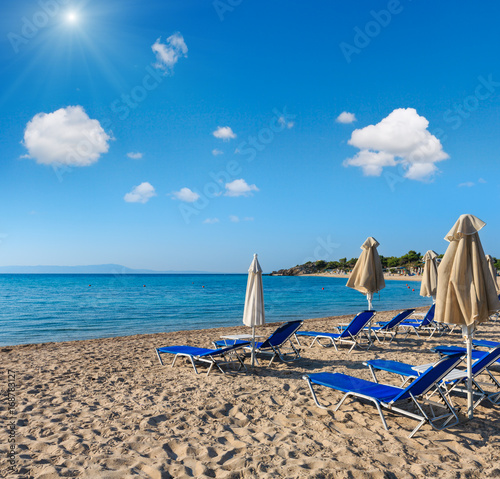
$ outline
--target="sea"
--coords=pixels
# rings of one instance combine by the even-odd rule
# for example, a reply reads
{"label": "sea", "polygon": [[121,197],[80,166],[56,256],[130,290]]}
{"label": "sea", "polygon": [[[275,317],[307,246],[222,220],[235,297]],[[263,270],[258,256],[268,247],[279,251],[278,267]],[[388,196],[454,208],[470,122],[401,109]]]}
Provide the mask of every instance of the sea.
{"label": "sea", "polygon": [[[0,346],[77,340],[242,325],[247,275],[231,274],[129,274],[0,274]],[[263,276],[266,323],[297,319],[305,319],[356,313],[367,308],[366,296],[345,286],[347,279],[322,277]],[[384,289],[373,297],[374,310],[395,310],[421,306],[430,306],[432,299],[419,296],[420,283],[388,280]]]}

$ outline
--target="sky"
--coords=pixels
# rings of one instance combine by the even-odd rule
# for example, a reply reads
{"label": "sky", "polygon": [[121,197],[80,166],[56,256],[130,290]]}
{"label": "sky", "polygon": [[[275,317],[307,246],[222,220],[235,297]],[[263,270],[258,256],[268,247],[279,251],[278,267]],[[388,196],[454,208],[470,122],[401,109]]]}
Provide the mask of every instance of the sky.
{"label": "sky", "polygon": [[0,265],[86,265],[110,263],[155,270],[245,273],[255,252],[265,273],[310,261],[357,257],[367,236],[376,237],[383,256],[401,256],[409,251],[445,253],[447,242],[443,239],[461,214],[472,213],[487,223],[480,233],[485,252],[500,258],[500,217],[498,213],[500,134],[500,58],[499,2],[440,2],[401,0],[355,2],[228,0],[207,1],[113,0],[21,0],[3,5],[0,28]]}

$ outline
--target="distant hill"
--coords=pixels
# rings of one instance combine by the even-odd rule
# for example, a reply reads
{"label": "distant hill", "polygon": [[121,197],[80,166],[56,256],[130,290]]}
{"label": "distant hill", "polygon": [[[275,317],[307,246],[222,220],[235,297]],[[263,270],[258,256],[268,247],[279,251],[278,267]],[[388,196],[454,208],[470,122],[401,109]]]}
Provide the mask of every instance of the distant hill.
{"label": "distant hill", "polygon": [[115,264],[104,264],[100,265],[68,266],[52,266],[48,265],[30,266],[0,266],[0,274],[213,274],[213,273],[201,271],[159,271],[144,269],[134,269]]}

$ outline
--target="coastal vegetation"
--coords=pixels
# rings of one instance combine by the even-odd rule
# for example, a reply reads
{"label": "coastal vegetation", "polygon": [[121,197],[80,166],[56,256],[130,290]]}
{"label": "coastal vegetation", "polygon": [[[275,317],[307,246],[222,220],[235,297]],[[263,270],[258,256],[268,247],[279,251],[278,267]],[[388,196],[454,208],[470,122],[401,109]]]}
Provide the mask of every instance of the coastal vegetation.
{"label": "coastal vegetation", "polygon": [[[331,272],[334,273],[349,273],[354,267],[358,258],[352,258],[348,260],[344,257],[336,261],[332,261],[318,260],[314,262],[309,261],[303,264],[287,269],[282,269],[277,271],[273,271],[270,275],[278,275],[291,276],[305,274],[314,274]],[[399,257],[393,256],[384,257],[381,254],[380,257],[383,268],[389,272],[400,272],[403,274],[410,274],[419,272],[423,269],[424,263],[422,254],[411,249],[408,253]],[[500,269],[500,259],[493,258],[497,269]],[[438,261],[445,255],[441,254],[438,257]]]}

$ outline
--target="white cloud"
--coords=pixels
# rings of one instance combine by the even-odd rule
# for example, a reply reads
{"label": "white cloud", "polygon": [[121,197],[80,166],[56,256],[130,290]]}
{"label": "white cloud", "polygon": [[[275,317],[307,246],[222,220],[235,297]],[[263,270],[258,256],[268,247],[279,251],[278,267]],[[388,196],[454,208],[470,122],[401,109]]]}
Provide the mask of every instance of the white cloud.
{"label": "white cloud", "polygon": [[200,195],[194,192],[190,189],[186,187],[182,188],[177,192],[173,192],[172,195],[177,199],[186,202],[192,203],[196,201],[200,198]]}
{"label": "white cloud", "polygon": [[225,196],[237,197],[240,196],[250,196],[252,193],[252,191],[259,191],[255,184],[249,186],[244,179],[237,179],[225,185],[226,189]]}
{"label": "white cloud", "polygon": [[219,222],[219,219],[217,218],[208,218],[203,221],[203,224],[214,224]]}
{"label": "white cloud", "polygon": [[143,155],[142,153],[138,152],[129,152],[128,154],[127,152],[127,157],[131,158],[132,159],[142,159]]}
{"label": "white cloud", "polygon": [[156,196],[155,188],[148,182],[144,182],[139,185],[134,187],[131,192],[127,193],[124,197],[124,201],[132,203],[146,203],[152,197]]}
{"label": "white cloud", "polygon": [[173,72],[173,67],[181,57],[187,57],[188,49],[183,37],[180,33],[176,33],[167,38],[166,43],[161,43],[161,37],[157,39],[155,43],[152,46],[152,51],[155,53],[157,62],[154,64],[155,68],[162,70],[167,74]]}
{"label": "white cloud", "polygon": [[409,179],[424,181],[432,177],[438,170],[434,164],[450,157],[444,152],[440,141],[427,130],[429,122],[425,117],[419,116],[414,108],[406,109],[396,109],[380,122],[354,131],[348,143],[362,150],[354,156],[344,161],[344,166],[358,166],[362,168],[365,175],[380,176],[383,167],[401,165],[405,171],[404,176]]}
{"label": "white cloud", "polygon": [[252,221],[255,219],[252,217],[245,217],[242,219],[235,215],[230,215],[229,218],[231,222],[238,222],[242,221],[246,222],[248,221]]}
{"label": "white cloud", "polygon": [[213,149],[212,152],[213,156],[216,156],[224,154],[222,153],[224,152],[218,149]]}
{"label": "white cloud", "polygon": [[461,183],[457,186],[460,187],[471,187],[475,186],[475,183],[473,182],[463,182],[465,183]]}
{"label": "white cloud", "polygon": [[282,116],[278,118],[278,123],[283,126],[284,126],[289,129],[294,128],[292,127],[296,124],[293,121],[287,122],[284,116]]}
{"label": "white cloud", "polygon": [[232,139],[235,139],[237,135],[235,134],[229,126],[221,127],[220,126],[213,132],[213,136],[224,141],[228,141]]}
{"label": "white cloud", "polygon": [[357,120],[355,116],[355,114],[344,111],[336,118],[336,122],[345,124],[349,124],[354,122]]}
{"label": "white cloud", "polygon": [[484,184],[488,182],[482,178],[479,178],[478,181],[478,183],[481,183]]}
{"label": "white cloud", "polygon": [[38,164],[52,165],[63,165],[79,167],[88,166],[98,161],[101,155],[108,152],[110,137],[101,126],[98,120],[90,119],[82,106],[69,106],[50,113],[38,113],[27,123],[24,135],[24,145],[28,151],[28,155],[23,156],[35,159]]}
{"label": "white cloud", "polygon": [[344,161],[344,166],[355,166],[362,167],[363,173],[367,176],[380,176],[381,173],[384,166],[397,166],[394,156],[384,152],[375,152],[366,150],[362,150],[353,157]]}

